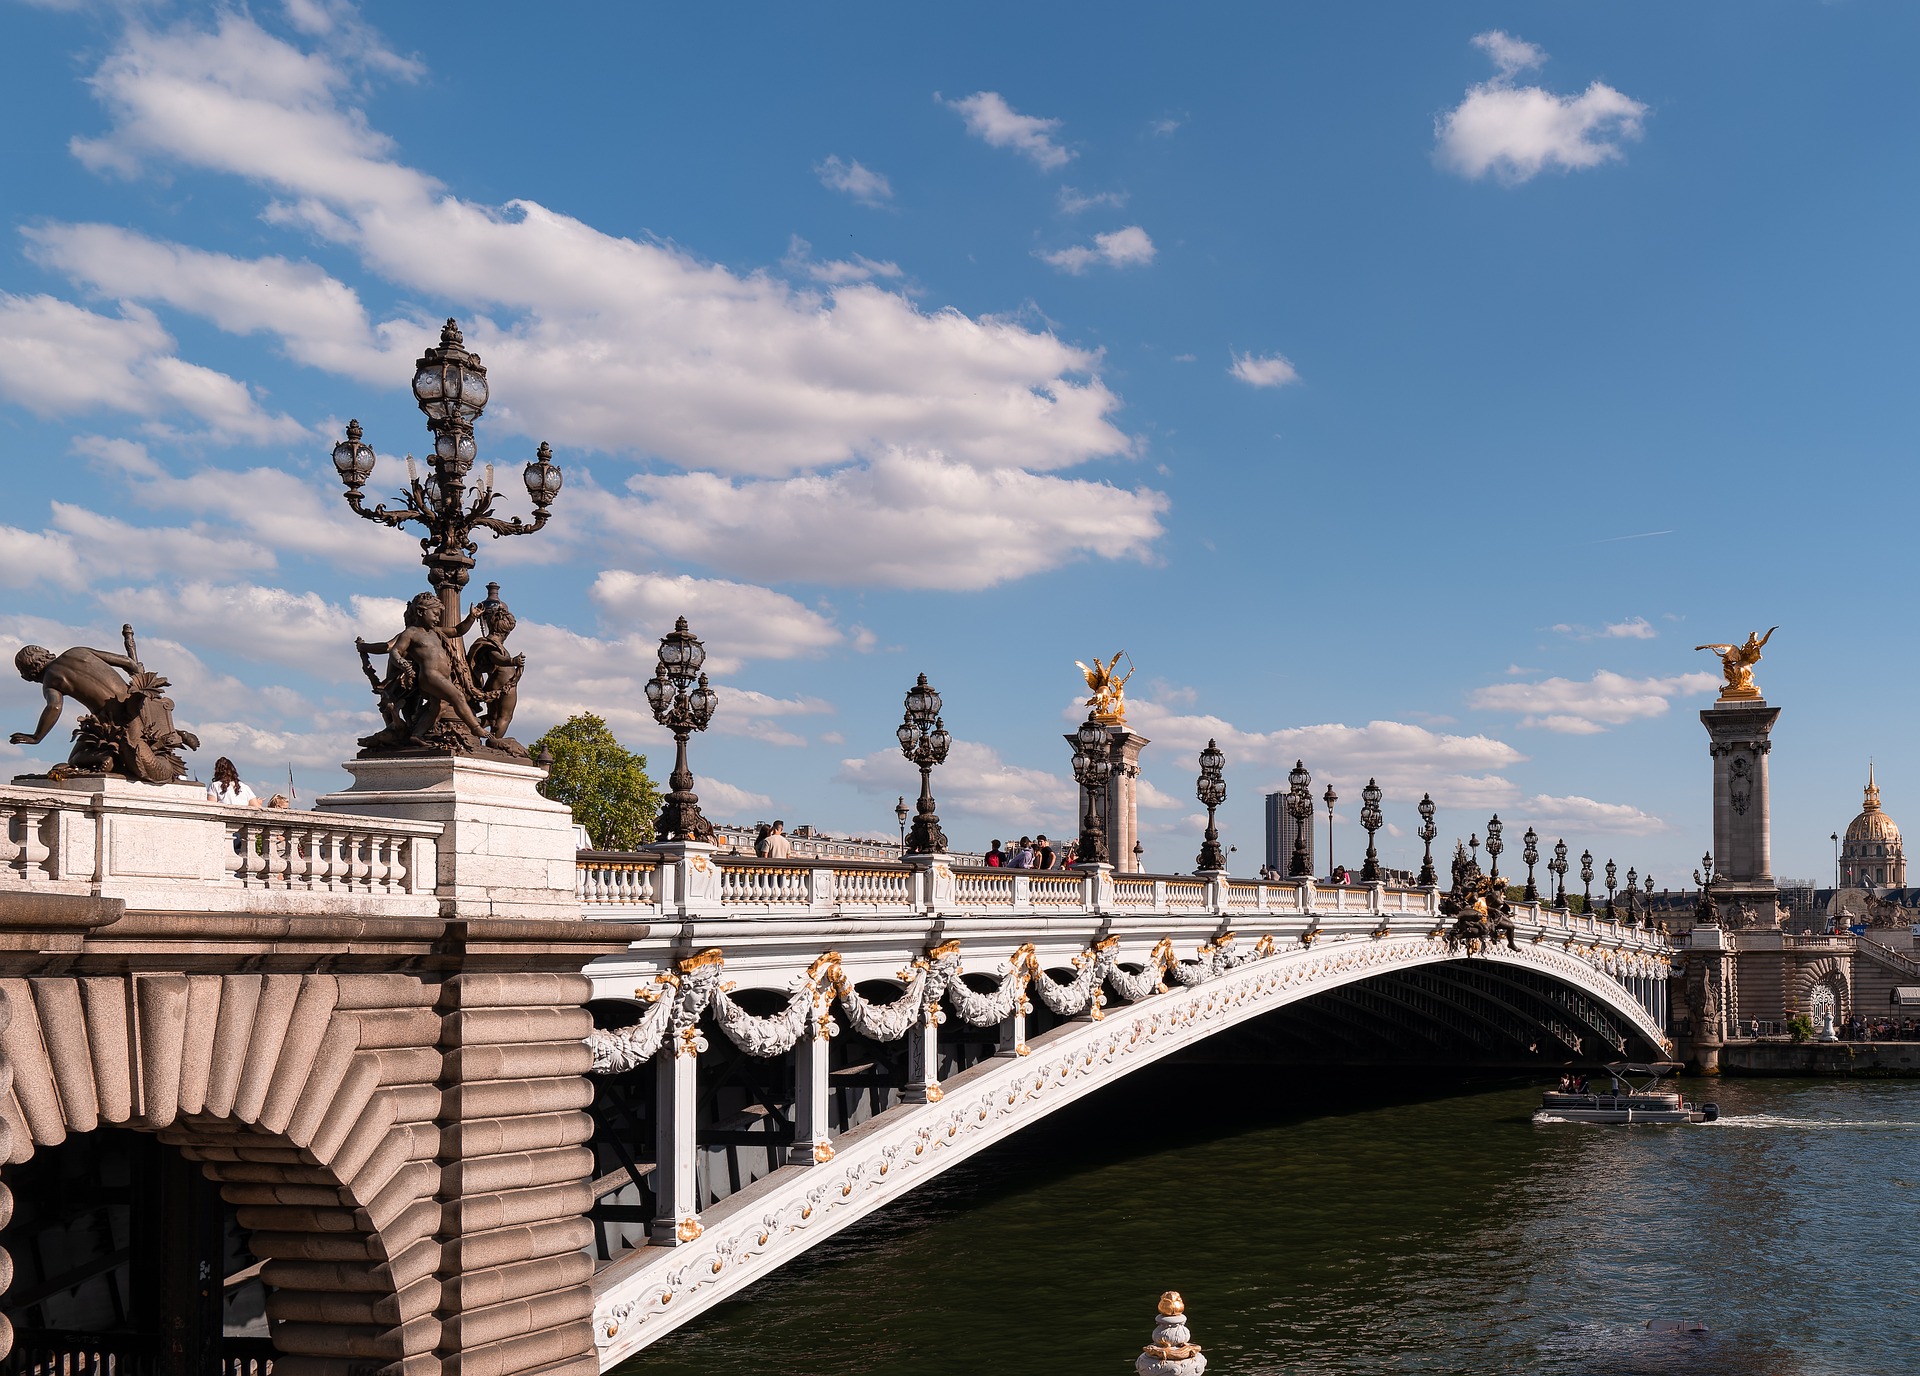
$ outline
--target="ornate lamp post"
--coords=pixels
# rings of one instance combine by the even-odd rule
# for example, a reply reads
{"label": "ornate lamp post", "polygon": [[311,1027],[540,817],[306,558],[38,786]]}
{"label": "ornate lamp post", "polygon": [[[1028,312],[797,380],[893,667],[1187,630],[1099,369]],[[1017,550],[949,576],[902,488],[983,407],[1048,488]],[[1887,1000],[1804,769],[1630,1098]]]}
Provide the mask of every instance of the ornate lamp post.
{"label": "ornate lamp post", "polygon": [[906,695],[903,721],[896,731],[896,736],[905,757],[920,769],[921,787],[916,812],[906,844],[907,854],[942,854],[948,849],[948,839],[940,826],[930,785],[931,769],[945,761],[952,739],[945,730],[941,716],[942,700],[922,672]]}
{"label": "ornate lamp post", "polygon": [[1627,903],[1627,913],[1626,918],[1628,925],[1634,925],[1637,920],[1637,906],[1639,902],[1638,875],[1636,867],[1629,867],[1626,877],[1625,892]]}
{"label": "ornate lamp post", "polygon": [[1338,800],[1338,795],[1330,783],[1324,792],[1322,800],[1327,807],[1329,841],[1328,842],[1328,874],[1331,879],[1334,867],[1334,807]]}
{"label": "ornate lamp post", "polygon": [[1477,869],[1480,841],[1477,832],[1469,834],[1468,845],[1470,849],[1472,862]]}
{"label": "ornate lamp post", "polygon": [[1298,759],[1294,768],[1289,774],[1289,792],[1286,804],[1289,815],[1295,823],[1295,841],[1289,868],[1289,877],[1299,878],[1311,876],[1311,866],[1307,858],[1306,839],[1314,808],[1310,792],[1311,776]]}
{"label": "ornate lamp post", "polygon": [[1504,851],[1503,826],[1496,813],[1488,823],[1486,846],[1490,861],[1489,878],[1499,878],[1498,857]]}
{"label": "ornate lamp post", "polygon": [[1438,833],[1433,821],[1436,808],[1429,794],[1423,793],[1423,797],[1417,808],[1423,822],[1416,834],[1422,839],[1424,847],[1423,862],[1417,881],[1419,887],[1437,887],[1437,875],[1432,861],[1431,846]]}
{"label": "ornate lamp post", "polygon": [[1134,858],[1135,873],[1141,872],[1143,866],[1144,847],[1141,842],[1136,839],[1131,852]]}
{"label": "ornate lamp post", "polygon": [[1645,912],[1644,923],[1647,929],[1652,930],[1655,926],[1651,904],[1651,897],[1654,890],[1654,882],[1650,873],[1643,878],[1645,901]]}
{"label": "ornate lamp post", "polygon": [[1617,886],[1617,869],[1614,861],[1610,859],[1605,864],[1605,883],[1608,895],[1607,904],[1604,913],[1605,918],[1610,921],[1618,921],[1618,915],[1615,903],[1615,894]]}
{"label": "ornate lamp post", "polygon": [[709,686],[707,676],[700,671],[706,655],[703,643],[689,631],[686,617],[679,617],[674,630],[660,640],[655,674],[646,684],[645,691],[654,719],[672,732],[676,745],[676,760],[669,778],[670,789],[660,815],[659,828],[662,838],[671,841],[711,841],[714,829],[700,811],[687,758],[687,743],[691,732],[706,730],[717,703],[717,695]]}
{"label": "ornate lamp post", "polygon": [[1565,886],[1565,877],[1568,870],[1568,848],[1563,838],[1556,842],[1553,853],[1553,858],[1549,861],[1548,868],[1555,875],[1556,893],[1553,907],[1562,912],[1567,910],[1568,904]]}
{"label": "ornate lamp post", "polygon": [[409,478],[400,509],[364,505],[361,490],[371,476],[376,458],[357,421],[349,421],[345,440],[333,448],[332,461],[345,486],[346,503],[357,515],[395,528],[415,522],[427,532],[421,542],[430,584],[442,601],[441,630],[455,633],[461,622],[460,596],[475,562],[474,531],[484,529],[496,537],[526,534],[543,529],[563,482],[549,445],[540,443],[535,459],[526,465],[522,479],[535,508],[532,521],[494,517],[493,465],[488,465],[468,504],[468,478],[476,456],[474,425],[490,399],[487,373],[478,356],[466,350],[458,324],[450,318],[442,329],[439,346],[428,348],[417,362],[412,390],[435,441],[424,483],[408,457]]}
{"label": "ornate lamp post", "polygon": [[1198,872],[1223,871],[1226,867],[1226,860],[1221,848],[1215,818],[1216,809],[1226,798],[1227,792],[1223,777],[1224,757],[1215,740],[1210,739],[1208,745],[1199,755],[1199,773],[1196,785],[1196,799],[1207,808],[1208,819],[1203,844],[1197,857]]}
{"label": "ornate lamp post", "polygon": [[1534,878],[1534,868],[1539,859],[1538,836],[1531,824],[1523,836],[1523,848],[1522,857],[1527,867],[1527,875],[1522,901],[1538,904],[1540,897]]}
{"label": "ornate lamp post", "polygon": [[899,830],[900,844],[903,853],[905,849],[906,828],[909,811],[904,799],[904,795],[900,795],[894,810]]}
{"label": "ornate lamp post", "polygon": [[1072,762],[1073,775],[1082,788],[1082,811],[1080,835],[1076,849],[1076,866],[1107,864],[1109,859],[1100,803],[1111,774],[1110,739],[1107,728],[1092,712],[1076,733],[1076,748]]}
{"label": "ornate lamp post", "polygon": [[1363,804],[1360,814],[1360,821],[1367,833],[1368,841],[1361,876],[1362,882],[1369,883],[1378,882],[1381,877],[1375,842],[1376,834],[1383,824],[1381,805],[1383,794],[1375,779],[1370,777],[1362,792]]}
{"label": "ornate lamp post", "polygon": [[1593,858],[1589,849],[1582,852],[1580,872],[1584,887],[1583,898],[1583,911],[1590,915],[1592,911],[1591,894],[1591,884],[1594,877]]}

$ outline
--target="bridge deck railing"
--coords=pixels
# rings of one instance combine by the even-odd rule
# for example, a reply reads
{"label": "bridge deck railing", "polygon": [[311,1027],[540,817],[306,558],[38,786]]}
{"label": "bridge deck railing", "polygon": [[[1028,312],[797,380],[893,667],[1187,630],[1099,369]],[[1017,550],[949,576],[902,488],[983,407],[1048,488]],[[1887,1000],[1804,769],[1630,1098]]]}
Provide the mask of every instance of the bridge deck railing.
{"label": "bridge deck railing", "polygon": [[148,911],[244,911],[291,915],[431,916],[438,911],[440,824],[340,813],[226,806],[207,802],[196,788],[90,780],[83,786],[0,785],[0,812],[6,819],[7,847],[0,859],[0,891],[32,891],[125,899],[130,908]]}
{"label": "bridge deck railing", "polygon": [[[1304,931],[1440,924],[1438,891],[1388,884],[1326,885],[1307,880],[1256,880],[1217,875],[1123,873],[1078,869],[1047,871],[955,865],[938,856],[889,862],[686,853],[665,846],[657,850],[579,852],[576,863],[576,897],[586,918],[647,916],[755,919],[928,915],[968,917],[1166,914],[1252,923],[1265,916],[1297,921]],[[1572,941],[1669,950],[1665,935],[1591,914],[1556,909],[1547,904],[1515,904],[1514,917],[1523,931],[1559,934]],[[701,883],[709,867],[716,882]]]}

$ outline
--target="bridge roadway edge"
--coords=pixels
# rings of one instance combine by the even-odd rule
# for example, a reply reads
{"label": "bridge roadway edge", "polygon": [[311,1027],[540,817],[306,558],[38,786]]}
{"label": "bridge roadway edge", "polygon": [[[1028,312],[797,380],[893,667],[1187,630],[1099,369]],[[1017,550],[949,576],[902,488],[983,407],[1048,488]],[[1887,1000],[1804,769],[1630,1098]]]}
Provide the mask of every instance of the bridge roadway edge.
{"label": "bridge roadway edge", "polygon": [[595,1342],[603,1372],[924,1182],[1046,1115],[1180,1049],[1290,1003],[1386,972],[1452,961],[1488,960],[1543,972],[1595,996],[1655,1048],[1665,1044],[1665,1032],[1622,985],[1587,960],[1539,943],[1463,956],[1434,936],[1392,935],[1380,938],[1350,937],[1255,958],[1194,988],[1175,987],[1108,1011],[1101,1021],[1077,1019],[1034,1037],[1028,1057],[994,1057],[945,1082],[939,1103],[896,1105],[837,1139],[831,1163],[782,1168],[702,1213],[704,1232],[694,1244],[639,1249],[602,1267],[593,1280]]}

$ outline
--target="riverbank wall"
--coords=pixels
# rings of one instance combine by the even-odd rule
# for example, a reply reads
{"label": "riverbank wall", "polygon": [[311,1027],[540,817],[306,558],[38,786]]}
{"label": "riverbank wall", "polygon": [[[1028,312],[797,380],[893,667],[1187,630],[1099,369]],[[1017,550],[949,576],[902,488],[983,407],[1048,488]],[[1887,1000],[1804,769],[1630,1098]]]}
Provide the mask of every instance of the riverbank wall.
{"label": "riverbank wall", "polygon": [[1920,1078],[1920,1042],[1756,1042],[1729,1042],[1720,1049],[1719,1066],[1722,1075],[1762,1077],[1911,1078]]}

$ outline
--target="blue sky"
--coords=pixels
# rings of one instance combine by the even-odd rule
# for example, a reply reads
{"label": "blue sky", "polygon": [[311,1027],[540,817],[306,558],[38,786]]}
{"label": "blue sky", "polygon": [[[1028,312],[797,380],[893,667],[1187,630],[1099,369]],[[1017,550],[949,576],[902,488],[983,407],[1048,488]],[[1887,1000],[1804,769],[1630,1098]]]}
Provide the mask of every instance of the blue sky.
{"label": "blue sky", "polygon": [[[348,515],[326,455],[350,415],[383,457],[371,487],[385,492],[427,437],[406,389],[412,360],[453,314],[492,370],[480,451],[512,475],[548,439],[568,479],[546,533],[482,548],[479,578],[501,580],[530,660],[516,735],[587,708],[664,764],[638,686],[676,613],[707,638],[724,698],[694,757],[712,816],[883,832],[910,773],[891,743],[903,691],[923,669],[945,695],[957,746],[936,787],[956,842],[1073,826],[1063,733],[1077,718],[1073,660],[1130,651],[1134,724],[1146,734],[1148,865],[1185,869],[1198,842],[1192,758],[1210,735],[1226,749],[1236,869],[1259,863],[1260,798],[1298,757],[1345,796],[1336,858],[1358,859],[1357,790],[1373,774],[1388,788],[1386,859],[1412,863],[1413,801],[1431,789],[1446,839],[1500,816],[1677,882],[1707,844],[1709,764],[1698,720],[1716,665],[1691,646],[1781,624],[1757,677],[1783,714],[1773,758],[1776,872],[1822,878],[1873,754],[1890,813],[1919,817],[1920,757],[1894,722],[1914,668],[1900,613],[1912,413],[1916,114],[1909,90],[1920,10],[1877,4],[972,7],[905,18],[893,7],[501,7],[354,9],[300,0],[245,9],[17,4],[0,9],[14,76],[0,96],[0,428],[14,491],[0,539],[4,642],[115,644],[127,618],[205,740],[261,785],[293,768],[305,793],[327,788],[373,714],[350,639],[388,633],[422,577],[413,541]],[[21,682],[0,699],[25,728],[37,695]]]}

